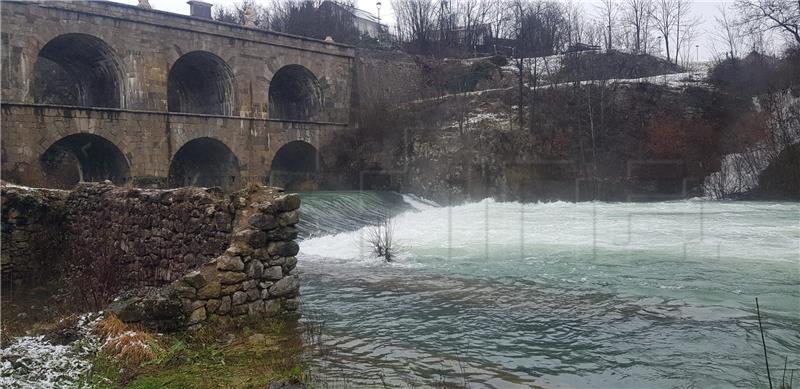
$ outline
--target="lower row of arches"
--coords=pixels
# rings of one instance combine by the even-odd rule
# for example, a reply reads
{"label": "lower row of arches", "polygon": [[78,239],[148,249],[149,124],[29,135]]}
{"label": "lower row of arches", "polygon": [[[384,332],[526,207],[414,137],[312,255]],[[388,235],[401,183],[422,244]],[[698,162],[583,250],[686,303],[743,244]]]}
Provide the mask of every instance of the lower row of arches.
{"label": "lower row of arches", "polygon": [[[194,186],[210,187],[217,186],[227,190],[234,190],[241,187],[243,183],[255,180],[289,189],[303,189],[315,186],[320,169],[320,157],[315,147],[305,141],[292,141],[281,147],[274,156],[269,174],[264,177],[242,177],[239,159],[227,145],[217,139],[206,137],[192,140],[183,145],[174,155],[170,163],[167,184],[171,187]],[[68,135],[53,144],[38,158],[46,187],[67,189],[73,187],[79,182],[93,182],[109,180],[118,185],[123,185],[131,182],[130,166],[126,157],[118,147],[108,140],[100,136],[86,133]]]}

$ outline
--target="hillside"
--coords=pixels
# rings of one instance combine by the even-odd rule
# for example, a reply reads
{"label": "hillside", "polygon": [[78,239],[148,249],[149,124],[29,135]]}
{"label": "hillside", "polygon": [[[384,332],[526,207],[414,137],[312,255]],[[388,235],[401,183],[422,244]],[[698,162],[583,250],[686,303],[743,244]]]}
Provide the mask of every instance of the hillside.
{"label": "hillside", "polygon": [[[611,200],[682,198],[710,195],[706,177],[721,169],[722,156],[745,151],[765,141],[773,110],[766,89],[746,93],[742,88],[732,91],[713,77],[727,64],[699,64],[684,70],[657,58],[613,52],[609,54],[595,53],[503,61],[496,58],[442,61],[418,58],[427,90],[416,99],[370,111],[360,113],[362,127],[354,138],[338,140],[363,151],[359,160],[336,159],[328,168],[340,172],[371,171],[361,183],[370,188],[409,191],[447,203],[489,197],[512,200]],[[782,90],[798,83],[783,79],[791,60],[775,61],[764,77],[781,78],[776,87]],[[602,74],[602,78],[589,78],[593,74]],[[521,62],[523,78],[518,77]]]}

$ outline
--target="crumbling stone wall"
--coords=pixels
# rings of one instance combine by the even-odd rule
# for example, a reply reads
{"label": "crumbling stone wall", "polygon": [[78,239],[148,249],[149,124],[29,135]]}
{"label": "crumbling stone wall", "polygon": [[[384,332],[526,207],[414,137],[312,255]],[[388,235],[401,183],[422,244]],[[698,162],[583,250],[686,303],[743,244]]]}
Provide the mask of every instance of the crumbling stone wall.
{"label": "crumbling stone wall", "polygon": [[63,225],[66,215],[66,199],[69,192],[57,190],[34,189],[3,184],[0,218],[2,219],[0,261],[3,281],[18,285],[27,280],[40,280],[58,270],[58,256],[64,239],[59,229]]}
{"label": "crumbling stone wall", "polygon": [[291,274],[297,263],[296,255],[300,247],[294,240],[299,233],[295,226],[299,220],[298,209],[301,201],[297,195],[282,195],[277,191],[252,191],[244,190],[233,200],[237,211],[234,231],[230,245],[224,253],[182,277],[170,286],[181,300],[182,311],[187,315],[186,325],[196,326],[207,320],[223,316],[234,316],[276,313],[281,310],[293,311],[298,308],[299,281],[297,275]]}
{"label": "crumbling stone wall", "polygon": [[230,237],[233,215],[230,202],[218,188],[182,188],[174,190],[130,189],[120,188],[107,184],[81,184],[69,194],[66,206],[68,214],[66,228],[71,237],[70,247],[79,255],[111,255],[115,257],[126,287],[161,286],[173,281],[189,270],[219,255],[227,248]]}
{"label": "crumbling stone wall", "polygon": [[[2,274],[15,278],[20,271],[62,267],[78,259],[106,256],[100,263],[118,266],[124,293],[108,308],[125,321],[165,330],[199,326],[206,321],[219,318],[293,311],[298,308],[299,279],[292,272],[296,266],[298,209],[301,201],[296,194],[286,194],[278,189],[254,185],[226,197],[219,188],[183,188],[172,190],[160,190],[116,187],[109,183],[86,183],[71,191],[45,190],[2,185],[3,212]],[[36,250],[43,241],[58,243],[51,249],[59,255],[44,256]]]}

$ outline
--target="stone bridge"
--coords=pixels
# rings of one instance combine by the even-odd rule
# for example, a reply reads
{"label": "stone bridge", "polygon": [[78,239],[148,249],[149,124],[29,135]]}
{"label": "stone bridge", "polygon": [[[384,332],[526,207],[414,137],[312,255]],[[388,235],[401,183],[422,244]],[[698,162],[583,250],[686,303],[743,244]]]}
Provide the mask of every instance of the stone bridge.
{"label": "stone bridge", "polygon": [[117,184],[165,186],[201,185],[234,189],[250,181],[293,187],[312,186],[321,166],[318,150],[338,132],[350,130],[355,50],[349,46],[212,21],[201,3],[192,4],[200,10],[188,16],[106,2],[4,1],[0,3],[2,15],[2,175],[5,180],[33,186],[69,187],[80,181],[110,180]]}

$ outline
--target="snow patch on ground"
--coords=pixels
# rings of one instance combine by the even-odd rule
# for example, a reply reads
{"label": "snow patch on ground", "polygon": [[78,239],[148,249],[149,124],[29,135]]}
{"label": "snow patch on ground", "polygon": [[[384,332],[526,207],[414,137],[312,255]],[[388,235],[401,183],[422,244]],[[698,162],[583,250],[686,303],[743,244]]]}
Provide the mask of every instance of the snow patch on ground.
{"label": "snow patch on ground", "polygon": [[[472,111],[467,113],[462,125],[465,131],[473,128],[477,125],[490,125],[509,122],[508,116],[502,113],[490,112],[476,112]],[[456,121],[446,126],[445,129],[458,129],[460,124]]]}
{"label": "snow patch on ground", "polygon": [[80,377],[92,367],[88,359],[98,351],[102,342],[90,332],[101,316],[97,314],[87,314],[80,317],[78,323],[80,338],[72,343],[65,345],[54,344],[43,335],[35,336],[23,336],[13,339],[8,347],[0,349],[0,387],[9,388],[54,388],[75,387]]}

